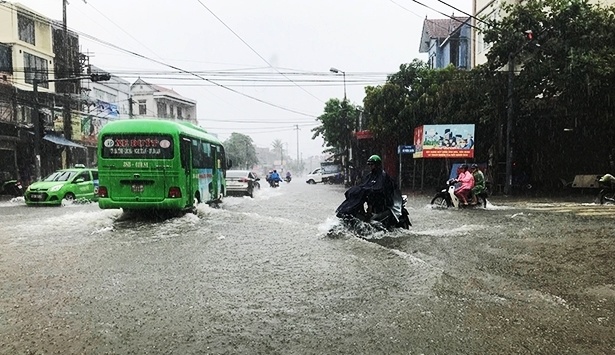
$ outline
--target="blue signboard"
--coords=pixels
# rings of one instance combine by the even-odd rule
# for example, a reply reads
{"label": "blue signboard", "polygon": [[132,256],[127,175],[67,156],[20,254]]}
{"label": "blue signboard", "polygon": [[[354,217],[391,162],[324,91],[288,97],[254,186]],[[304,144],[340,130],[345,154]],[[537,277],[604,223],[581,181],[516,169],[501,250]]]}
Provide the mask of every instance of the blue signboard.
{"label": "blue signboard", "polygon": [[399,145],[398,148],[398,154],[411,154],[415,153],[415,146],[413,145]]}

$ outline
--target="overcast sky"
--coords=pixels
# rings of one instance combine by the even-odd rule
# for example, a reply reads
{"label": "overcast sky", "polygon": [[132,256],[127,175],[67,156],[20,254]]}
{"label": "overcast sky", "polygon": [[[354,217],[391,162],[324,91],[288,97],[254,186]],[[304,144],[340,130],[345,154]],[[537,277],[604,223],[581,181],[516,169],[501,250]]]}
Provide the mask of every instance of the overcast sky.
{"label": "overcast sky", "polygon": [[[345,72],[347,97],[354,104],[362,105],[365,86],[385,83],[386,75],[398,71],[400,64],[411,62],[415,57],[426,61],[426,54],[418,52],[423,20],[446,17],[422,4],[446,14],[464,16],[446,3],[469,14],[472,0],[359,0],[69,0],[67,26],[81,34],[82,51],[91,54],[90,63],[132,82],[139,76],[147,81],[168,87],[197,102],[199,124],[224,140],[234,131],[249,135],[259,147],[271,147],[272,140],[279,139],[286,143],[291,157],[297,157],[297,131],[299,138],[299,153],[303,159],[322,152],[322,139],[312,140],[312,129],[317,125],[315,118],[323,113],[324,103],[334,97],[342,99],[344,94],[343,75],[329,72],[331,66]],[[62,20],[62,0],[19,0],[22,4],[51,18]],[[155,61],[193,72],[202,77],[178,74],[176,70]],[[134,52],[149,59],[126,53]],[[84,33],[97,40],[85,38]]]}

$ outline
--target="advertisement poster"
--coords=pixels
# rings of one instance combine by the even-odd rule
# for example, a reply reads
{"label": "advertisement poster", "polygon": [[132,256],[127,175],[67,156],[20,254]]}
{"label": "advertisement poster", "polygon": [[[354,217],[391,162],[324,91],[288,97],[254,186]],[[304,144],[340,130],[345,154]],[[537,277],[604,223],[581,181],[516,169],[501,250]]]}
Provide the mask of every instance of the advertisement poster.
{"label": "advertisement poster", "polygon": [[475,144],[474,140],[475,124],[445,124],[443,125],[426,125],[415,128],[414,133],[414,142],[416,149],[413,158],[474,158],[474,152]]}
{"label": "advertisement poster", "polygon": [[107,123],[107,119],[102,118],[90,115],[87,115],[82,117],[80,128],[81,132],[82,141],[92,144],[96,144],[97,140],[98,134],[103,125]]}

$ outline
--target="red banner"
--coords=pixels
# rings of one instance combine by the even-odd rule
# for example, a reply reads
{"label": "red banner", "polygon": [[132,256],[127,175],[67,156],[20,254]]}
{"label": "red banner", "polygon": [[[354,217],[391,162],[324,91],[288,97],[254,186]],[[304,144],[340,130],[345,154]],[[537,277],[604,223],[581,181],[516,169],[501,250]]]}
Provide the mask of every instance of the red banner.
{"label": "red banner", "polygon": [[359,139],[369,139],[373,138],[373,135],[371,131],[367,130],[363,130],[361,131],[357,131],[355,134],[356,138]]}

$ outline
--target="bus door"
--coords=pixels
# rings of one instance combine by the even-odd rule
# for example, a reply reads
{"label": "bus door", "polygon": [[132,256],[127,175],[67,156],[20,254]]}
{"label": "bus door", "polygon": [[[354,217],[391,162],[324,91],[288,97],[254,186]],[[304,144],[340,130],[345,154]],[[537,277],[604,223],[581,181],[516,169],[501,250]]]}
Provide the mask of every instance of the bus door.
{"label": "bus door", "polygon": [[212,155],[213,159],[212,178],[212,198],[217,200],[220,196],[221,192],[221,187],[220,180],[221,176],[220,171],[220,155],[219,146],[212,144]]}
{"label": "bus door", "polygon": [[194,194],[193,189],[192,162],[192,158],[191,153],[192,143],[191,139],[182,136],[180,150],[180,155],[181,165],[183,169],[185,176],[185,183],[183,187],[185,189],[187,205],[193,206],[193,198]]}

